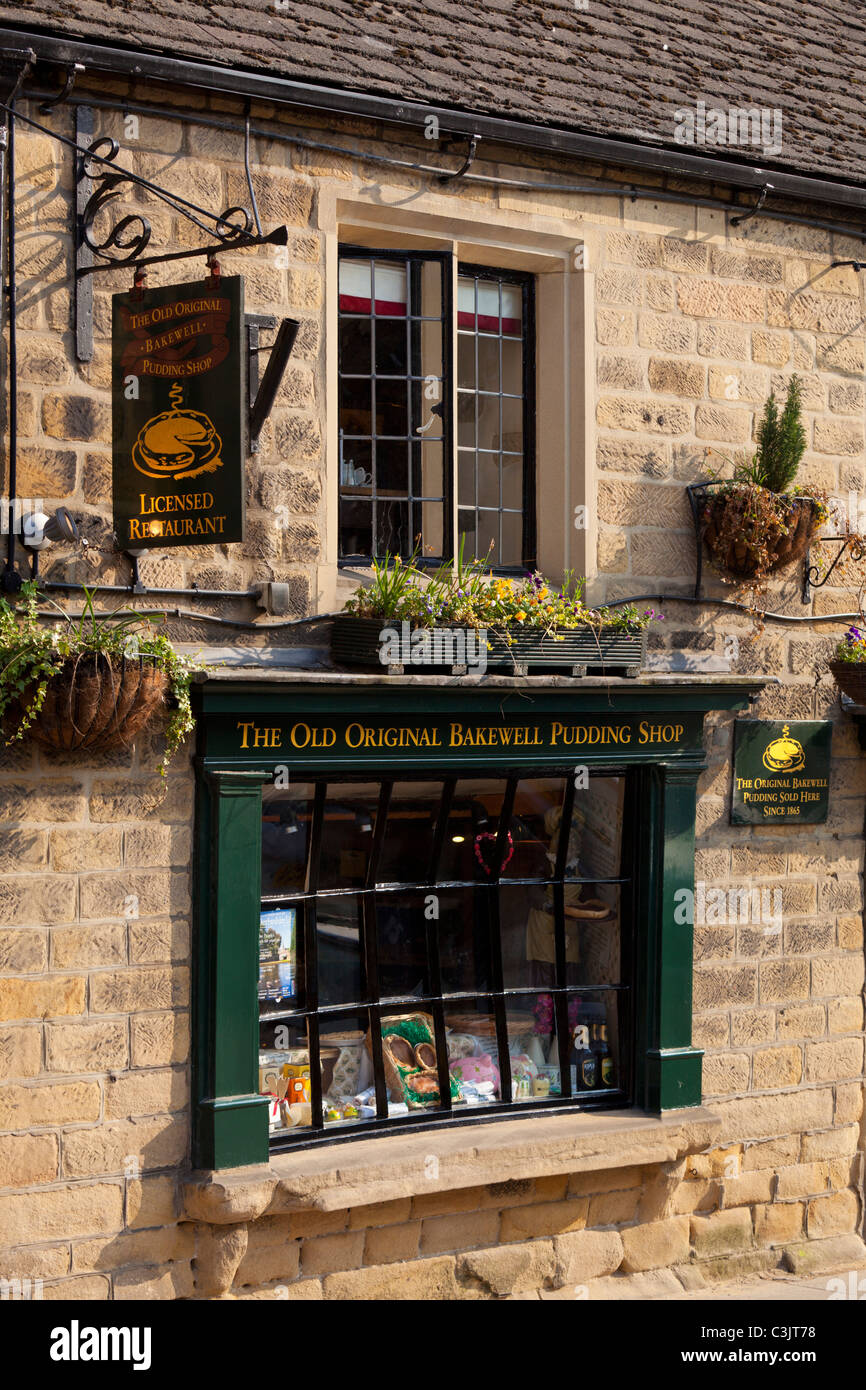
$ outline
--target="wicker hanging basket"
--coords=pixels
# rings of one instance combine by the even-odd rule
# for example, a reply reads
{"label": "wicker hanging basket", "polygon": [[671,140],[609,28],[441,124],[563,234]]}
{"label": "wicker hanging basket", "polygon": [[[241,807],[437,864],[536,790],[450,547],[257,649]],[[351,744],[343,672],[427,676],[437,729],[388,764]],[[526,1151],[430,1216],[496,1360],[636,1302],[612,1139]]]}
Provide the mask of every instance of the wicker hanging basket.
{"label": "wicker hanging basket", "polygon": [[[709,552],[718,568],[739,579],[754,578],[759,566],[759,560],[748,538],[737,538],[734,542],[723,535],[722,518],[728,507],[737,505],[738,493],[728,494],[720,492],[706,498],[703,515],[703,537]],[[788,534],[780,534],[770,549],[770,560],[764,567],[764,573],[772,573],[794,562],[803,556],[816,536],[822,519],[820,504],[811,497],[785,498],[788,507],[783,520]]]}
{"label": "wicker hanging basket", "polygon": [[829,663],[829,668],[840,691],[846,695],[857,704],[866,705],[866,663],[851,662],[834,660]]}
{"label": "wicker hanging basket", "polygon": [[[67,659],[59,673],[49,681],[43,705],[29,732],[42,747],[64,752],[85,749],[103,751],[129,745],[164,705],[168,679],[167,674],[155,664],[142,659],[113,661],[103,653]],[[21,704],[26,708],[28,700],[26,693]]]}

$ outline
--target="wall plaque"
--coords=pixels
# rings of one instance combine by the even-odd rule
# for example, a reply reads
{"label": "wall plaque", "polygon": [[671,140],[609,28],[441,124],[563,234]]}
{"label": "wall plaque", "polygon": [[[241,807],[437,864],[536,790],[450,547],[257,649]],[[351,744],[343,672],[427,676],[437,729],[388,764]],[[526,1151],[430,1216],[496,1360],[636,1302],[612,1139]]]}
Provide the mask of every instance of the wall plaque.
{"label": "wall plaque", "polygon": [[112,298],[113,508],[115,530],[122,550],[217,544],[244,540],[244,474],[247,414],[243,289],[242,276],[115,294]]}
{"label": "wall plaque", "polygon": [[826,821],[828,812],[832,721],[802,721],[798,722],[739,720],[735,724],[731,824],[816,824]]}

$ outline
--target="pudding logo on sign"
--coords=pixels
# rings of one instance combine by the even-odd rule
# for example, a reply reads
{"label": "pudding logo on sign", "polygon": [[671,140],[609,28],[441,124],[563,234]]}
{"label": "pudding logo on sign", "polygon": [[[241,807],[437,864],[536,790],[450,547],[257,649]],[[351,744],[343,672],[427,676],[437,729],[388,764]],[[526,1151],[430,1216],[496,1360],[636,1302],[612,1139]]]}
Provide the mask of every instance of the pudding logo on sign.
{"label": "pudding logo on sign", "polygon": [[151,1329],[147,1327],[81,1327],[78,1320],[72,1320],[69,1327],[55,1327],[51,1333],[50,1358],[55,1361],[131,1362],[134,1370],[148,1370],[151,1366]]}

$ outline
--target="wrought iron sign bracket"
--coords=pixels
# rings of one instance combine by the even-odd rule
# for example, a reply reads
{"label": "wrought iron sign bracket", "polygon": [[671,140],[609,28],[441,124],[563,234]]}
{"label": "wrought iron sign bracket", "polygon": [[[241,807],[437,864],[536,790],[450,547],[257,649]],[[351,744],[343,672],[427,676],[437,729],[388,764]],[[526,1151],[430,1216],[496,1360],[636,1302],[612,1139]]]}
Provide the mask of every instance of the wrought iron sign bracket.
{"label": "wrought iron sign bracket", "polygon": [[[201,257],[210,261],[223,252],[260,245],[287,245],[289,231],[283,226],[266,235],[259,232],[257,218],[242,206],[232,206],[216,214],[115,163],[122,147],[112,137],[93,138],[93,108],[83,104],[75,106],[75,140],[70,142],[32,121],[26,122],[60,142],[73,144],[76,159],[75,182],[74,248],[75,252],[74,297],[76,354],[79,361],[91,361],[93,354],[93,274],[125,268],[134,272],[154,264]],[[107,230],[96,231],[97,217],[108,209],[115,213],[114,203],[129,187],[146,190],[203,231],[209,239],[207,244],[191,249],[146,256],[153,229],[145,214],[134,212],[118,217]]]}
{"label": "wrought iron sign bracket", "polygon": [[[261,431],[271,411],[299,330],[299,322],[285,317],[280,323],[276,338],[271,348],[259,342],[260,330],[276,328],[276,320],[273,316],[259,315],[246,315],[248,357],[249,415],[249,453],[253,454],[259,451]],[[270,358],[260,381],[258,353],[270,350]]]}
{"label": "wrought iron sign bracket", "polygon": [[859,541],[850,536],[820,537],[821,545],[836,542],[840,542],[840,548],[821,579],[821,566],[811,564],[811,549],[807,550],[804,559],[804,570],[802,600],[804,604],[810,603],[813,591],[826,585],[833,572],[845,555],[846,551],[850,551],[851,558],[856,561],[862,560],[866,554],[866,547]]}

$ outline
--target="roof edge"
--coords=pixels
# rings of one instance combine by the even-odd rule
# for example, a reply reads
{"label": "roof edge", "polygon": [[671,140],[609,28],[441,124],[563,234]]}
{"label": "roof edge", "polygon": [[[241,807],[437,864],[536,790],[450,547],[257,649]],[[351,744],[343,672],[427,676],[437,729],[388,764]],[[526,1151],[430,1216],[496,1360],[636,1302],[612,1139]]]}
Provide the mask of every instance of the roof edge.
{"label": "roof edge", "polygon": [[128,47],[99,44],[16,27],[0,26],[0,50],[26,45],[34,50],[39,60],[66,66],[82,62],[86,69],[209,90],[358,118],[377,120],[392,125],[421,129],[430,116],[435,116],[444,135],[475,135],[500,144],[694,178],[744,189],[762,190],[771,181],[775,196],[820,203],[853,212],[866,210],[866,186],[724,159],[622,139],[587,134],[555,127],[432,105],[265,74],[259,71],[227,67]]}

